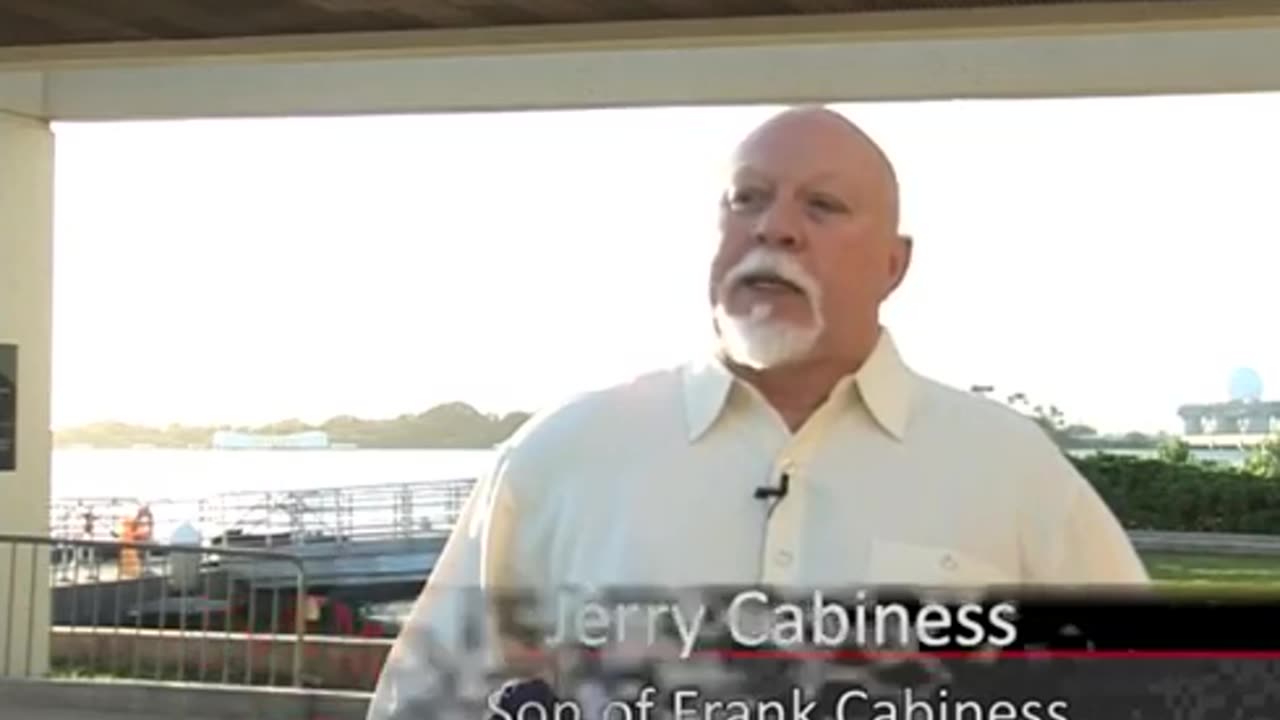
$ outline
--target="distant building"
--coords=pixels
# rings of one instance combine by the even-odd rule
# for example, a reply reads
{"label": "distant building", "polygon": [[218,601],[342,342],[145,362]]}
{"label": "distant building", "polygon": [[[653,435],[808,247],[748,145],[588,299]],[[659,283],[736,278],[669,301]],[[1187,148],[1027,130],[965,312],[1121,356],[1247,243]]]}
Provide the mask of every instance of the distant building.
{"label": "distant building", "polygon": [[1280,429],[1280,401],[1230,401],[1221,403],[1183,405],[1177,412],[1184,422],[1185,435],[1265,435]]}
{"label": "distant building", "polygon": [[322,431],[310,431],[284,435],[265,435],[227,431],[216,431],[212,437],[211,446],[215,449],[325,449],[331,446],[328,434]]}
{"label": "distant building", "polygon": [[1252,369],[1240,368],[1232,373],[1229,391],[1230,399],[1224,402],[1182,405],[1177,411],[1184,424],[1184,438],[1190,442],[1201,441],[1213,444],[1232,443],[1251,444],[1280,429],[1280,401],[1266,401],[1262,399],[1263,388],[1261,377]]}

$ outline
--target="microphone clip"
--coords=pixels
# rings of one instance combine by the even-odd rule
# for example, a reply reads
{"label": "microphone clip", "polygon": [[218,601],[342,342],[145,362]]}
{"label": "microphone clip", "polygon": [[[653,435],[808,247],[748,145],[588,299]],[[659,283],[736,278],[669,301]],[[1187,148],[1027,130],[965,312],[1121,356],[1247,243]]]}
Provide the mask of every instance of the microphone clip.
{"label": "microphone clip", "polygon": [[786,496],[789,490],[789,474],[783,473],[779,479],[778,487],[770,486],[765,486],[757,487],[753,494],[754,499],[765,500],[772,498],[780,500]]}

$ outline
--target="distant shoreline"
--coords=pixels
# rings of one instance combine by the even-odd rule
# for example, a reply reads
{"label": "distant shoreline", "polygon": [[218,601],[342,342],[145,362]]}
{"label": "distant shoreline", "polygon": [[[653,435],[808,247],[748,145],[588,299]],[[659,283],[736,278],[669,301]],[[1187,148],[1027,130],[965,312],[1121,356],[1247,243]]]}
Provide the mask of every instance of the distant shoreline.
{"label": "distant shoreline", "polygon": [[[258,427],[232,426],[187,426],[174,424],[161,428],[117,422],[105,422],[53,431],[54,448],[230,450],[255,449],[268,444],[272,450],[320,450],[349,451],[355,449],[470,449],[481,450],[493,447],[511,436],[531,415],[525,412],[515,412],[500,416],[482,413],[466,403],[447,403],[417,414],[407,414],[392,419],[370,420],[347,416],[338,416],[317,425],[295,420],[286,420]],[[310,436],[296,448],[287,440],[296,436]],[[224,447],[228,442],[241,443],[248,446]]]}

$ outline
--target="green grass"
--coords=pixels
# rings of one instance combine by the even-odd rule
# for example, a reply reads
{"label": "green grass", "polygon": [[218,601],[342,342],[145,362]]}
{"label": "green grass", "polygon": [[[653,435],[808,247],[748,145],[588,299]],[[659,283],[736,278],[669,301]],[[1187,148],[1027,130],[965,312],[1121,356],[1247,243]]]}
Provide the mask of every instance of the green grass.
{"label": "green grass", "polygon": [[1152,578],[1160,589],[1180,593],[1225,595],[1252,594],[1273,595],[1280,600],[1280,557],[1266,556],[1234,556],[1167,553],[1144,553],[1142,557]]}

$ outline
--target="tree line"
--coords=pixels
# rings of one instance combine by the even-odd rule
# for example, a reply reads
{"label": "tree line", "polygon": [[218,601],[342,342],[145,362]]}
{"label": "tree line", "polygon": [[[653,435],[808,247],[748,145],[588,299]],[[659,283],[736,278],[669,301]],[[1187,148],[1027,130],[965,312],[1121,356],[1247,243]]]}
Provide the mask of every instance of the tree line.
{"label": "tree line", "polygon": [[[86,446],[100,448],[158,447],[163,448],[208,448],[216,431],[234,431],[266,435],[284,435],[309,431],[324,431],[334,444],[380,449],[489,448],[510,437],[531,415],[527,412],[514,412],[503,415],[485,414],[463,401],[438,405],[419,414],[405,414],[389,419],[363,419],[348,415],[337,416],[319,424],[310,424],[293,418],[260,426],[208,426],[173,424],[166,427],[153,427],[117,422],[104,422],[55,431],[54,436],[55,447]],[[1054,405],[1032,403],[1024,393],[1014,393],[999,400],[1036,421],[1065,449],[1156,448],[1168,438],[1136,432],[1103,436],[1088,425],[1067,422],[1064,413]],[[992,388],[975,388],[974,392],[988,396]]]}
{"label": "tree line", "polygon": [[160,428],[116,422],[103,422],[54,432],[54,447],[134,448],[139,446],[165,448],[208,448],[216,431],[231,431],[268,435],[281,435],[312,431],[324,431],[332,444],[351,445],[361,448],[390,449],[480,449],[492,447],[507,438],[529,418],[528,412],[514,412],[503,415],[485,414],[466,403],[455,402],[439,405],[419,414],[406,414],[390,419],[363,419],[348,415],[338,416],[319,424],[310,424],[294,418],[260,426],[197,426],[174,424]]}
{"label": "tree line", "polygon": [[[511,436],[531,415],[527,412],[514,412],[503,415],[485,414],[465,402],[452,402],[439,405],[419,414],[405,414],[389,419],[363,419],[348,415],[337,416],[319,424],[310,424],[293,418],[260,426],[199,426],[174,424],[161,428],[117,422],[104,422],[55,431],[54,436],[55,447],[86,446],[100,448],[159,447],[164,448],[208,448],[216,431],[234,431],[266,435],[283,435],[309,431],[322,431],[328,434],[331,443],[376,449],[490,448]],[[1101,435],[1092,426],[1067,421],[1064,413],[1056,405],[1031,402],[1025,393],[1015,392],[995,399],[1032,418],[1064,449],[1153,449],[1168,441],[1166,435],[1136,432],[1114,435]],[[994,388],[975,386],[970,391],[990,398]]]}

